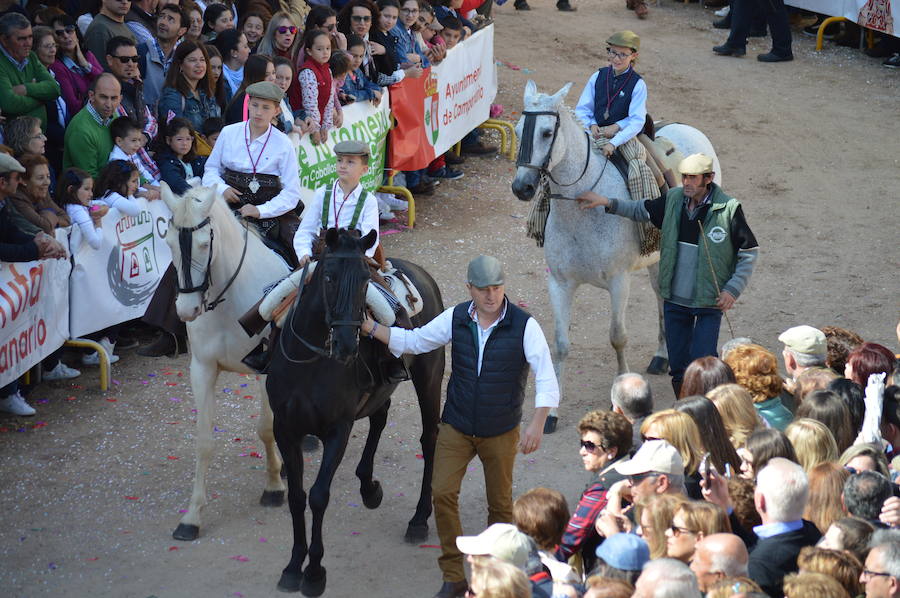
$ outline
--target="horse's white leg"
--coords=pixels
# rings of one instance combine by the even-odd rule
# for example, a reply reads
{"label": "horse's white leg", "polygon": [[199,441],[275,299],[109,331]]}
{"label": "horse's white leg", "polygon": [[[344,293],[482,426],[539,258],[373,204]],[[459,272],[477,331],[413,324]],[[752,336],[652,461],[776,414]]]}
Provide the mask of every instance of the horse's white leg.
{"label": "horse's white leg", "polygon": [[625,323],[626,309],[630,291],[630,276],[628,272],[622,272],[611,278],[608,286],[611,302],[610,342],[616,353],[618,368],[618,375],[629,371],[625,354],[625,349],[627,342],[627,335]]}
{"label": "horse's white leg", "polygon": [[[560,396],[563,396],[565,361],[569,352],[570,344],[568,335],[571,316],[571,303],[578,284],[574,281],[558,278],[551,274],[548,283],[548,289],[555,322],[555,340],[553,348],[554,367],[560,390]],[[552,408],[545,425],[545,433],[551,433],[555,430],[558,417],[558,409]]]}
{"label": "horse's white leg", "polygon": [[217,365],[201,362],[192,357],[190,368],[190,375],[197,419],[195,442],[196,448],[196,460],[194,485],[189,507],[172,536],[176,539],[189,541],[198,538],[201,512],[207,503],[206,486],[206,478],[215,443],[213,438],[214,396],[214,387],[219,371]]}
{"label": "horse's white leg", "polygon": [[276,444],[273,429],[273,413],[270,406],[264,379],[258,384],[261,399],[260,416],[258,420],[257,433],[265,448],[267,476],[265,489],[260,500],[261,506],[278,507],[284,504],[285,485],[281,477],[282,459]]}
{"label": "horse's white leg", "polygon": [[650,282],[656,296],[658,309],[658,348],[653,358],[646,371],[651,374],[665,374],[668,368],[668,354],[666,342],[664,319],[663,302],[659,288],[659,264],[656,262],[647,267],[647,271],[650,278]]}

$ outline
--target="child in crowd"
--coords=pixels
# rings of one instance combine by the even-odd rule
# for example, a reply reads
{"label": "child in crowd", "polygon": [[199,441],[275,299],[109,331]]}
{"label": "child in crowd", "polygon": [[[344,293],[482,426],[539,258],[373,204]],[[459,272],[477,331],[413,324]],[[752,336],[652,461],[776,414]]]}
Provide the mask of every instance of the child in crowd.
{"label": "child in crowd", "polygon": [[331,39],[326,30],[315,29],[306,33],[303,44],[306,58],[298,74],[302,95],[302,107],[313,120],[315,129],[310,133],[312,144],[318,144],[324,142],[330,129],[341,124],[337,119],[333,97],[333,80],[329,65],[331,54]]}
{"label": "child in crowd", "polygon": [[394,58],[402,68],[412,65],[417,65],[424,68],[429,66],[428,60],[416,37],[416,31],[418,27],[418,18],[420,10],[420,4],[418,0],[402,0],[399,15],[399,20],[389,32],[396,37],[396,43],[394,47]]}
{"label": "child in crowd", "polygon": [[347,52],[340,50],[334,51],[329,61],[329,66],[332,74],[334,90],[342,106],[353,102],[356,99],[346,95],[343,91],[343,87],[346,80],[352,69],[352,60],[350,56]]}
{"label": "child in crowd", "polygon": [[425,49],[426,56],[432,64],[437,64],[445,58],[446,54],[446,46],[442,38],[438,33],[444,28],[436,18],[435,14],[431,6],[423,3],[418,20],[419,24],[418,34],[421,39],[421,44]]}
{"label": "child in crowd", "polygon": [[446,18],[453,18],[458,19],[462,27],[462,37],[467,37],[477,28],[460,13],[460,9],[463,4],[463,0],[435,0],[434,14],[437,18],[442,20]]}
{"label": "child in crowd", "polygon": [[159,179],[152,174],[137,157],[138,150],[144,146],[146,138],[139,126],[127,116],[121,116],[110,123],[110,134],[114,142],[114,146],[109,156],[109,161],[122,160],[128,161],[134,165],[139,174],[140,191],[136,195],[151,200],[159,198]]}
{"label": "child in crowd", "polygon": [[206,41],[213,42],[220,33],[227,30],[234,29],[235,25],[231,9],[220,3],[210,3],[205,10],[203,14],[203,27],[202,32],[206,37]]}
{"label": "child in crowd", "polygon": [[370,46],[375,49],[371,51],[373,61],[378,74],[376,83],[383,87],[400,81],[406,77],[419,78],[422,74],[422,68],[418,65],[412,65],[402,68],[395,59],[397,39],[391,31],[397,23],[399,16],[399,3],[395,0],[378,0],[379,14],[376,25],[369,33]]}
{"label": "child in crowd", "polygon": [[128,160],[113,160],[106,165],[99,175],[95,189],[95,198],[110,208],[116,208],[120,213],[130,216],[137,216],[142,208],[135,198],[139,183],[139,175],[137,167]]}
{"label": "child in crowd", "polygon": [[348,36],[348,49],[351,70],[346,77],[342,89],[344,96],[352,101],[369,101],[377,105],[380,101],[382,93],[381,88],[366,77],[362,69],[362,65],[366,50],[366,41],[358,35],[352,34]]}
{"label": "child in crowd", "polygon": [[464,31],[463,26],[459,19],[451,16],[438,19],[443,28],[439,34],[446,46],[447,50],[453,49],[463,37]]}
{"label": "child in crowd", "polygon": [[182,195],[189,189],[188,179],[203,176],[206,157],[198,156],[194,148],[194,131],[190,121],[180,117],[175,117],[167,124],[165,133],[161,138],[164,142],[157,153],[157,160],[160,166],[162,180],[166,182],[175,194]]}
{"label": "child in crowd", "polygon": [[211,117],[204,121],[201,134],[211,148],[215,146],[216,141],[224,125],[224,120],[219,117]]}
{"label": "child in crowd", "polygon": [[266,26],[266,20],[263,14],[254,10],[243,15],[243,21],[241,26],[241,30],[246,37],[251,53],[255,53],[259,43],[264,34]]}
{"label": "child in crowd", "polygon": [[297,145],[301,136],[306,134],[314,128],[314,122],[303,109],[292,110],[289,103],[288,91],[293,81],[294,73],[293,63],[290,59],[277,55],[274,59],[275,69],[275,84],[285,92],[285,96],[281,102],[281,117],[284,131],[292,140]]}

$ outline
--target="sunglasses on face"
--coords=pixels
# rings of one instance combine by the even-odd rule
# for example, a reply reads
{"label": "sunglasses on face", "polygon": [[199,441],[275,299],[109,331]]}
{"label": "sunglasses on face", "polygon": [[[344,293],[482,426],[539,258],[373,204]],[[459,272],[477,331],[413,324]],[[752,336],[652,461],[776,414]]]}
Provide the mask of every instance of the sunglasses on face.
{"label": "sunglasses on face", "polygon": [[672,531],[673,536],[677,537],[683,534],[695,534],[697,533],[686,528],[680,527],[673,524],[669,529]]}
{"label": "sunglasses on face", "polygon": [[592,454],[599,449],[602,448],[597,444],[591,441],[581,440],[579,445],[584,448],[588,452]]}
{"label": "sunglasses on face", "polygon": [[285,34],[289,32],[292,34],[296,34],[298,30],[297,26],[281,26],[277,27],[276,32],[280,34]]}
{"label": "sunglasses on face", "polygon": [[372,17],[367,15],[352,15],[350,19],[354,22],[362,23],[367,22],[371,22]]}
{"label": "sunglasses on face", "polygon": [[139,60],[138,56],[113,56],[118,60],[124,64],[131,62],[137,64]]}
{"label": "sunglasses on face", "polygon": [[54,30],[55,35],[60,36],[65,34],[72,33],[76,30],[74,25],[67,25],[60,29]]}

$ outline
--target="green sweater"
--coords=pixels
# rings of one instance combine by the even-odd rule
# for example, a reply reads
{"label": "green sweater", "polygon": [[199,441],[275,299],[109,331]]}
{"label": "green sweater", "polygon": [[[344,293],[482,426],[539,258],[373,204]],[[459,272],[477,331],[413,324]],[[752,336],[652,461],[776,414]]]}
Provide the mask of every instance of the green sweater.
{"label": "green sweater", "polygon": [[113,142],[108,127],[97,122],[86,106],[74,116],[65,130],[63,161],[63,168],[75,167],[85,170],[95,178],[108,162],[109,155],[113,147]]}
{"label": "green sweater", "polygon": [[[4,115],[10,118],[26,115],[38,118],[41,122],[42,129],[46,132],[47,116],[45,102],[55,100],[60,94],[60,87],[47,69],[42,64],[34,52],[29,53],[28,62],[23,72],[19,71],[9,58],[0,52],[0,104]],[[26,95],[22,96],[13,92],[13,88],[24,83],[26,90]]]}

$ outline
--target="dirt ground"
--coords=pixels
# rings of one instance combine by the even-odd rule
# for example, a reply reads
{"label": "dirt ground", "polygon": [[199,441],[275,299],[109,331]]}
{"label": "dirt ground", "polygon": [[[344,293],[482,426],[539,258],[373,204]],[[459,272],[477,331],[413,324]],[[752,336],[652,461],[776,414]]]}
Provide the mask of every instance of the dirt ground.
{"label": "dirt ground", "polygon": [[[558,14],[551,0],[533,0],[531,13],[514,12],[511,2],[496,9],[496,57],[521,69],[499,66],[500,97],[508,116],[516,118],[525,79],[534,77],[542,91],[553,91],[572,80],[571,106],[591,72],[604,62],[604,39],[613,31],[630,27],[644,39],[639,68],[650,88],[650,109],[654,116],[697,125],[713,140],[723,165],[725,189],[740,198],[761,246],[760,260],[749,289],[731,315],[735,331],[777,350],[777,333],[798,323],[842,325],[897,350],[893,329],[898,317],[897,248],[900,143],[896,139],[900,77],[859,52],[831,46],[816,54],[812,39],[796,35],[793,64],[760,65],[752,55],[769,50],[764,40],[752,40],[746,59],[715,57],[709,49],[725,37],[710,27],[712,11],[667,0],[644,21],[637,21],[620,0],[580,0],[577,14]],[[254,430],[258,409],[256,381],[235,374],[221,376],[216,430],[217,454],[208,480],[213,499],[205,512],[199,541],[175,542],[170,535],[188,501],[193,470],[193,429],[187,358],[151,360],[125,352],[110,393],[99,393],[93,370],[72,384],[40,385],[29,397],[39,413],[32,419],[0,418],[0,592],[7,596],[224,597],[272,596],[291,547],[289,510],[258,507],[264,477]],[[326,523],[327,596],[431,596],[440,584],[435,532],[424,546],[405,545],[401,539],[414,508],[421,471],[418,416],[410,384],[399,389],[376,463],[386,496],[378,513],[363,512],[353,472],[367,426],[359,423],[334,485]],[[464,299],[464,265],[479,252],[498,255],[506,264],[509,296],[525,303],[550,336],[553,330],[542,252],[522,233],[528,205],[514,199],[509,189],[514,167],[504,158],[468,160],[463,180],[445,183],[434,197],[421,199],[416,230],[385,225],[388,252],[426,264],[440,284],[448,305]],[[589,288],[576,296],[570,365],[558,433],[547,437],[538,453],[517,459],[514,494],[542,484],[562,490],[574,505],[586,480],[578,458],[574,424],[589,408],[606,408],[616,361],[608,342],[608,295]],[[639,272],[632,287],[628,353],[633,369],[645,368],[655,348],[655,308],[646,276]],[[477,534],[487,519],[480,468],[476,462],[464,484],[461,505],[464,530]],[[661,406],[672,400],[666,375],[651,380]]]}

